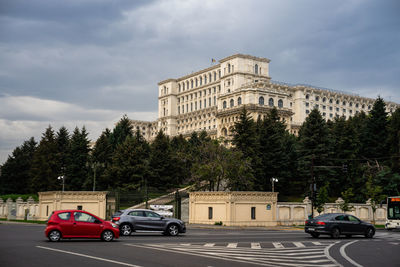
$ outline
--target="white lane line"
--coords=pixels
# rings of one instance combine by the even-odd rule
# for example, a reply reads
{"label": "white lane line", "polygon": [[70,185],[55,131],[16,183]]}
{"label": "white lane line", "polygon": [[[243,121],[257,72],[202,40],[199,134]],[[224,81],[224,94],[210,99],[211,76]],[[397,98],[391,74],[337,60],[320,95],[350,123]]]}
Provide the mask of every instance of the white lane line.
{"label": "white lane line", "polygon": [[182,243],[179,245],[184,246],[190,246],[192,244],[188,243]]}
{"label": "white lane line", "polygon": [[272,243],[275,248],[284,248],[284,246],[279,242],[274,242]]}
{"label": "white lane line", "polygon": [[230,243],[226,246],[229,248],[237,248],[238,243]]}
{"label": "white lane line", "polygon": [[312,244],[317,245],[323,245],[319,242],[312,242]]}
{"label": "white lane line", "polygon": [[260,243],[251,243],[251,249],[261,249]]}
{"label": "white lane line", "polygon": [[142,267],[142,266],[116,261],[103,258],[97,257],[92,256],[78,253],[62,250],[47,247],[37,246],[35,247],[39,248],[44,249],[52,251],[59,252],[67,254],[89,258],[102,261],[108,262],[121,265],[133,267]]}
{"label": "white lane line", "polygon": [[347,243],[344,245],[340,247],[340,253],[342,256],[344,258],[349,262],[355,266],[360,267],[361,267],[363,266],[357,263],[349,257],[347,255],[345,252],[345,248],[349,245],[353,244],[354,243],[359,241],[357,240]]}
{"label": "white lane line", "polygon": [[293,242],[293,244],[297,247],[305,247],[305,245],[303,243],[299,242]]}
{"label": "white lane line", "polygon": [[337,265],[335,266],[343,267],[343,265],[339,264],[329,253],[329,249],[333,246],[338,243],[340,243],[340,241],[336,241],[338,242],[333,243],[328,246],[327,245],[324,249],[324,252],[325,256],[329,259],[335,264]]}
{"label": "white lane line", "polygon": [[214,243],[207,243],[203,245],[206,247],[212,247],[216,244]]}

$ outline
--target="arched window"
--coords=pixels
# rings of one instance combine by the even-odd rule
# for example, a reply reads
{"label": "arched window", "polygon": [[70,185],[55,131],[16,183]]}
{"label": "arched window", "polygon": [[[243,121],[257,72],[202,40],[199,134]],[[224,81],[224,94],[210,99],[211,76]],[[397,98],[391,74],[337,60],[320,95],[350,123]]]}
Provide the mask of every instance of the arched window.
{"label": "arched window", "polygon": [[200,86],[202,85],[202,77],[199,78]]}
{"label": "arched window", "polygon": [[213,81],[212,80],[212,76],[210,72],[209,74],[209,82]]}
{"label": "arched window", "polygon": [[212,73],[214,74],[214,81],[218,80],[217,79],[216,72]]}
{"label": "arched window", "polygon": [[230,101],[230,107],[233,107],[234,105],[234,100],[232,98]]}
{"label": "arched window", "polygon": [[237,103],[239,104],[237,105],[241,105],[242,103],[241,97],[238,97]]}
{"label": "arched window", "polygon": [[283,102],[280,98],[280,100],[278,100],[278,107],[281,108],[283,107]]}
{"label": "arched window", "polygon": [[186,84],[186,88],[188,91],[189,87],[189,81],[187,81]]}
{"label": "arched window", "polygon": [[225,128],[222,129],[222,134],[225,136],[227,136],[227,129]]}
{"label": "arched window", "polygon": [[182,88],[184,92],[185,89],[185,83],[182,83]]}
{"label": "arched window", "polygon": [[255,74],[258,74],[258,64],[255,64],[254,69]]}
{"label": "arched window", "polygon": [[308,101],[309,97],[309,94],[306,94],[306,98]]}
{"label": "arched window", "polygon": [[198,84],[198,79],[196,77],[195,81],[195,85],[197,88]]}
{"label": "arched window", "polygon": [[272,107],[273,105],[274,107],[274,102],[273,98],[270,98],[269,101],[268,105]]}
{"label": "arched window", "polygon": [[232,72],[231,71],[231,66],[228,62],[228,73]]}
{"label": "arched window", "polygon": [[259,97],[259,103],[260,105],[264,105],[264,97],[260,96],[262,97]]}
{"label": "arched window", "polygon": [[178,84],[178,89],[180,93],[181,91],[181,84]]}
{"label": "arched window", "polygon": [[193,80],[191,80],[191,88],[193,88],[194,82],[193,84]]}
{"label": "arched window", "polygon": [[224,101],[223,104],[223,108],[225,109],[227,105],[226,101]]}
{"label": "arched window", "polygon": [[207,77],[208,76],[204,75],[204,83],[207,84]]}

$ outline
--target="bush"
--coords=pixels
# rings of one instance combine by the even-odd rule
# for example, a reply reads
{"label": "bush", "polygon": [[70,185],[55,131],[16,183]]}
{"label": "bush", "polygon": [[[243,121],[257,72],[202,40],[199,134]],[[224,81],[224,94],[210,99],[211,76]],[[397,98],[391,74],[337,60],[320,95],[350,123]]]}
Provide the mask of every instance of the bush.
{"label": "bush", "polygon": [[20,197],[24,200],[22,201],[27,201],[27,200],[30,196],[36,201],[38,201],[39,200],[38,195],[34,194],[8,194],[4,195],[0,195],[0,198],[3,199],[4,202],[7,201],[8,198],[10,198],[14,201],[17,201],[15,200]]}
{"label": "bush", "polygon": [[220,222],[215,222],[214,225],[223,225],[222,221],[218,221]]}

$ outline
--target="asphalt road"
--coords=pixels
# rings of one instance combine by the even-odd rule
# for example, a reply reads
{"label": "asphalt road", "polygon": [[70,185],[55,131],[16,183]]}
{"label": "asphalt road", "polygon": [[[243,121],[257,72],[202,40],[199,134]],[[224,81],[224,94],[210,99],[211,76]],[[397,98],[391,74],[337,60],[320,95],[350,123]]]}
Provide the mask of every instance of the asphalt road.
{"label": "asphalt road", "polygon": [[400,266],[400,232],[394,232],[378,231],[373,239],[368,239],[361,237],[333,239],[326,237],[315,239],[301,231],[285,230],[241,229],[200,229],[189,226],[187,233],[176,237],[164,236],[158,233],[135,233],[131,236],[121,238],[110,243],[102,242],[98,240],[65,240],[55,243],[48,242],[44,235],[44,225],[22,224],[0,224],[0,266],[38,266],[74,267],[83,266],[87,267],[94,266],[98,267],[107,266],[188,266],[193,267],[230,266],[377,266],[381,267],[392,266]]}

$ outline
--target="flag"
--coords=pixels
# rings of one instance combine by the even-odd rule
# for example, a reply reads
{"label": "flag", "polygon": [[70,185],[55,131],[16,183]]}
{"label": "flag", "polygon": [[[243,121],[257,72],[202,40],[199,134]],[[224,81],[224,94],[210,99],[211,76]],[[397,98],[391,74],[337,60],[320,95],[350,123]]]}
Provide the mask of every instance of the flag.
{"label": "flag", "polygon": [[216,61],[213,57],[211,60],[211,63],[217,62]]}

